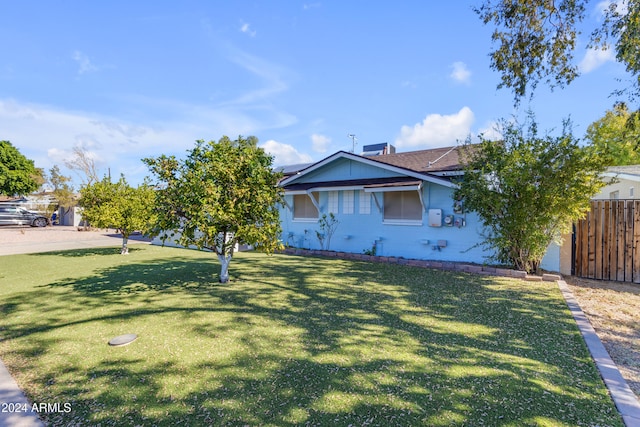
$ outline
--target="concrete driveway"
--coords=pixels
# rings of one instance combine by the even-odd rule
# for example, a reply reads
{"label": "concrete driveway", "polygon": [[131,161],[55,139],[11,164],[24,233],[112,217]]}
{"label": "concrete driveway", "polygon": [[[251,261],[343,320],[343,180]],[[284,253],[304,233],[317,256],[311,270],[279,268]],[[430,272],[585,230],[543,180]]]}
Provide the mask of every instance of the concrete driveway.
{"label": "concrete driveway", "polygon": [[[122,243],[122,237],[113,230],[81,231],[71,226],[54,226],[39,228],[20,226],[2,226],[0,230],[0,256],[5,255],[42,252],[113,246],[118,248]],[[140,235],[134,235],[129,240],[128,244],[148,244],[150,240]]]}

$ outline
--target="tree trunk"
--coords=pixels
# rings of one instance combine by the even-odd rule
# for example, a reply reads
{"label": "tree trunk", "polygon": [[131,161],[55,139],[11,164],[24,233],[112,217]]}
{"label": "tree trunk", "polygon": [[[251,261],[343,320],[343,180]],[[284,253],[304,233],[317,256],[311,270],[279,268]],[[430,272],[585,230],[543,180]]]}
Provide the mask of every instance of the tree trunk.
{"label": "tree trunk", "polygon": [[129,254],[128,245],[128,236],[126,236],[123,234],[122,244],[121,253],[123,255],[127,255]]}
{"label": "tree trunk", "polygon": [[229,264],[232,258],[232,254],[225,255],[221,254],[218,254],[218,259],[221,265],[221,269],[219,282],[222,283],[227,283],[229,280]]}

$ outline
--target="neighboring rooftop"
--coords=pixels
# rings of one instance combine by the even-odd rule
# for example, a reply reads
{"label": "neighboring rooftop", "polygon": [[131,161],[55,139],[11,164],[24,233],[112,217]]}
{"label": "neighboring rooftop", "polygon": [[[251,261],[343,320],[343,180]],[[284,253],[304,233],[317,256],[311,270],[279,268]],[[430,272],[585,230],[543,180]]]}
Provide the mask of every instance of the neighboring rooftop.
{"label": "neighboring rooftop", "polygon": [[276,172],[278,172],[282,173],[286,177],[293,175],[302,170],[313,164],[314,163],[301,163],[303,164],[283,165],[285,166],[276,167],[274,168]]}
{"label": "neighboring rooftop", "polygon": [[640,165],[629,165],[627,166],[612,166],[607,168],[607,172],[613,173],[633,175],[637,175],[640,176]]}

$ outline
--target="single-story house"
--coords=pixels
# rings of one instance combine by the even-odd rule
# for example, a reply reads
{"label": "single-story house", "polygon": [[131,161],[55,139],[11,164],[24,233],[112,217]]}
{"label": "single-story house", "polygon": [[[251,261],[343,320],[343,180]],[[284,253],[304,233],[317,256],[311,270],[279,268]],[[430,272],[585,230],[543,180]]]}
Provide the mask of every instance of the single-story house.
{"label": "single-story house", "polygon": [[[602,175],[602,179],[608,183],[592,199],[593,201],[610,200],[627,200],[640,199],[640,195],[637,189],[640,188],[640,165],[632,165],[628,166],[613,166],[608,168]],[[554,243],[551,244],[540,266],[546,270],[558,272],[568,275],[572,274],[574,250],[574,242],[571,234],[562,235],[562,244],[558,245]]]}
{"label": "single-story house", "polygon": [[[628,166],[613,166],[608,168],[602,175],[602,179],[608,182],[591,200],[595,201],[618,200],[636,200],[640,199],[640,165],[632,165]],[[546,270],[559,272],[568,275],[572,273],[574,250],[574,242],[571,234],[562,236],[562,245],[551,244],[542,262],[541,267]]]}
{"label": "single-story house", "polygon": [[[362,155],[340,151],[316,163],[281,168],[285,176],[279,184],[284,190],[285,205],[281,207],[282,241],[286,246],[310,249],[328,249],[342,252],[363,253],[418,259],[483,263],[489,254],[481,245],[482,224],[476,214],[465,211],[464,201],[454,200],[455,180],[462,175],[461,147],[457,146],[409,152],[396,153],[394,147],[386,144],[365,147]],[[323,231],[319,225],[319,219],[331,213],[336,217],[337,225],[328,247],[325,239],[323,247],[316,234]]]}
{"label": "single-story house", "polygon": [[597,200],[608,199],[640,199],[640,165],[630,165],[628,166],[615,166],[609,167],[603,175],[606,178],[613,178],[614,182],[605,186],[593,199]]}

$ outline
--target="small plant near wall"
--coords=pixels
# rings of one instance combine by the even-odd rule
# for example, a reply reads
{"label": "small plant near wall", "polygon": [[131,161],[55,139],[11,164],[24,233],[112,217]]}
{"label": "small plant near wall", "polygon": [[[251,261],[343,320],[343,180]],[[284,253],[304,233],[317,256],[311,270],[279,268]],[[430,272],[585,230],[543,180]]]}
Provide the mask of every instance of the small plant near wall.
{"label": "small plant near wall", "polygon": [[331,237],[332,237],[339,223],[334,214],[332,213],[327,214],[323,214],[318,223],[321,231],[316,231],[316,236],[320,244],[321,250],[329,250],[330,246]]}
{"label": "small plant near wall", "polygon": [[377,252],[377,248],[376,241],[374,241],[372,247],[369,249],[367,249],[363,250],[363,254],[366,255],[375,256]]}

